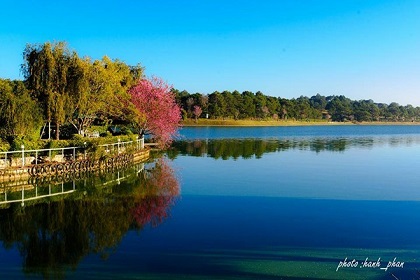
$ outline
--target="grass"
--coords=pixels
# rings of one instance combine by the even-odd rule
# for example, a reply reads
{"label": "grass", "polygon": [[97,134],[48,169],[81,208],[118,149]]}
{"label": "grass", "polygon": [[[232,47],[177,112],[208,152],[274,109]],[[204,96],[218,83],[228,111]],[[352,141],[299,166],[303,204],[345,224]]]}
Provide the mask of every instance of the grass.
{"label": "grass", "polygon": [[242,120],[226,119],[198,119],[197,122],[192,119],[186,119],[188,120],[183,120],[182,125],[185,126],[301,126],[324,125],[420,125],[420,122],[364,122],[360,123],[350,122],[331,122],[324,120],[309,120],[305,121],[283,120],[258,120],[246,119]]}

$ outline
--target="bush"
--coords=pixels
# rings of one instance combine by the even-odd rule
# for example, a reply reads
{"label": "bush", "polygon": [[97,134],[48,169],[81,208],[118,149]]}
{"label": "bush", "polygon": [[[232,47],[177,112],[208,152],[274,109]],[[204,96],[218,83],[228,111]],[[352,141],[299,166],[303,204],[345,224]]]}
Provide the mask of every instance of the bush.
{"label": "bush", "polygon": [[81,147],[85,146],[84,145],[84,142],[86,142],[87,138],[83,137],[83,136],[78,134],[74,134],[69,142],[70,146]]}
{"label": "bush", "polygon": [[108,131],[102,133],[100,133],[100,137],[112,137],[112,133]]}
{"label": "bush", "polygon": [[98,134],[102,134],[107,132],[107,126],[92,125],[88,130],[94,132],[92,131],[96,131],[100,133]]}
{"label": "bush", "polygon": [[25,150],[34,150],[42,148],[44,146],[44,142],[41,140],[31,140],[24,137],[13,137],[15,138],[11,139],[11,150],[20,150],[22,149],[21,146],[24,145]]}
{"label": "bush", "polygon": [[45,148],[49,149],[58,148],[63,148],[71,146],[70,143],[70,141],[64,140],[51,140],[46,143]]}
{"label": "bush", "polygon": [[0,139],[0,152],[4,152],[9,151],[9,150],[11,146],[8,142],[2,139]]}

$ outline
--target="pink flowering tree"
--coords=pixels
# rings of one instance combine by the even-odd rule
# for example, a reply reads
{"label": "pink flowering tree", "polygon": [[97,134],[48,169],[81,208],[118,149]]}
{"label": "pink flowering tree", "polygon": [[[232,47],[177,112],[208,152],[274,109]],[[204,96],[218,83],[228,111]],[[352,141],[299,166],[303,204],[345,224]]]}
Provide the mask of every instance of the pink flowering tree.
{"label": "pink flowering tree", "polygon": [[135,108],[135,121],[139,135],[150,134],[157,140],[160,145],[164,147],[170,144],[172,140],[177,134],[177,130],[179,126],[181,118],[181,111],[176,102],[174,93],[170,91],[173,88],[161,79],[153,76],[151,79],[144,78],[138,82],[138,84],[131,89],[129,91],[131,102]]}
{"label": "pink flowering tree", "polygon": [[196,105],[196,106],[193,107],[193,113],[195,117],[196,123],[197,121],[197,120],[200,116],[202,114],[202,110],[201,107]]}

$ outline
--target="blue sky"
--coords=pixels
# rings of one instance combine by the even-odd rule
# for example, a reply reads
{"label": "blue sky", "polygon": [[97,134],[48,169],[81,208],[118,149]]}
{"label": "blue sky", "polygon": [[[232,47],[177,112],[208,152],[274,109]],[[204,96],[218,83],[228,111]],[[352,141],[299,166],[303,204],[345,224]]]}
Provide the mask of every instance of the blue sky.
{"label": "blue sky", "polygon": [[260,91],[268,95],[289,98],[316,95],[344,95],[354,100],[371,99],[377,102],[420,105],[420,4],[418,0],[350,1],[346,0],[326,1],[309,0],[277,1],[226,0],[128,1],[30,1],[2,0],[0,14],[0,78],[23,79],[19,68],[23,61],[22,53],[27,43],[43,43],[47,41],[67,41],[70,48],[76,50],[79,55],[96,59],[106,55],[133,65],[139,63],[146,68],[146,76],[158,75],[178,89],[192,92],[210,93],[216,90]]}

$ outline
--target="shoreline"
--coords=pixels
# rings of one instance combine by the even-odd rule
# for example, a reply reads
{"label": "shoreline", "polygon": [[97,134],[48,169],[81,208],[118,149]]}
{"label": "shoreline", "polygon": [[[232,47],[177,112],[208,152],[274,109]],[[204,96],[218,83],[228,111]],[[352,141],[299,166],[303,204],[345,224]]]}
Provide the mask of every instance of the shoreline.
{"label": "shoreline", "polygon": [[276,121],[272,120],[223,120],[199,119],[196,123],[195,120],[185,120],[180,123],[184,127],[201,127],[208,126],[231,127],[255,127],[262,126],[260,127],[269,126],[337,126],[360,125],[376,125],[380,126],[395,125],[420,125],[420,122],[363,122],[359,123],[355,122],[338,122],[316,121],[288,121],[280,120]]}

